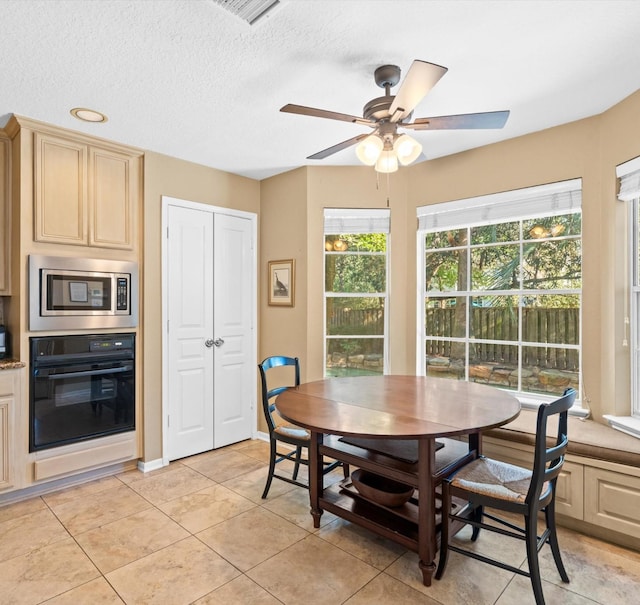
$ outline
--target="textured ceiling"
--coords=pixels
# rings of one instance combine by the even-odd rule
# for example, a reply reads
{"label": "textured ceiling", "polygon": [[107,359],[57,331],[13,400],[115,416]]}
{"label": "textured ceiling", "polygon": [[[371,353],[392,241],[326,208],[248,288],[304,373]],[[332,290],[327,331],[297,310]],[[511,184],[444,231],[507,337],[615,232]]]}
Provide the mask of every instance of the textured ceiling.
{"label": "textured ceiling", "polygon": [[[405,74],[414,58],[447,66],[450,70],[418,106],[413,115],[417,117],[511,109],[511,115],[504,130],[419,132],[411,135],[421,140],[427,160],[598,114],[640,88],[640,46],[636,32],[640,21],[640,1],[552,1],[284,0],[252,27],[210,0],[60,1],[3,0],[0,4],[0,126],[14,113],[253,178],[260,179],[313,162],[305,157],[369,129],[353,124],[278,112],[288,102],[361,116],[363,104],[384,92],[374,84],[373,71],[379,64],[397,64]],[[85,124],[70,116],[69,109],[80,106],[103,111],[110,120],[104,124]],[[325,165],[358,165],[353,147],[319,162]]]}

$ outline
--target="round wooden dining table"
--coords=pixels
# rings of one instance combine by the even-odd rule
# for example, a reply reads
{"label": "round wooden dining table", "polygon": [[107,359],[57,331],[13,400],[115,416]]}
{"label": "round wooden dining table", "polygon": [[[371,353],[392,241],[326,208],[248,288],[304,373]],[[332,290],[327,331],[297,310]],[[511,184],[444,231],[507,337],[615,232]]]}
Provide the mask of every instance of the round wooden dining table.
{"label": "round wooden dining table", "polygon": [[[436,490],[443,478],[481,453],[481,431],[507,424],[520,413],[520,402],[507,391],[476,383],[407,375],[377,375],[325,379],[292,387],[278,396],[275,407],[285,420],[308,429],[311,434],[309,453],[310,479],[310,505],[315,527],[319,527],[321,514],[326,510],[400,543],[418,552],[424,585],[430,586],[435,567],[434,561],[437,548]],[[323,456],[330,457],[377,474],[416,487],[418,495],[415,502],[394,510],[372,504],[350,493],[346,483],[323,488]],[[371,439],[384,443],[414,440],[417,453],[415,461],[406,461],[384,454]],[[354,439],[367,439],[373,447],[352,445]],[[459,456],[461,442],[459,437],[466,437],[463,451]],[[443,437],[447,445],[435,455]]]}

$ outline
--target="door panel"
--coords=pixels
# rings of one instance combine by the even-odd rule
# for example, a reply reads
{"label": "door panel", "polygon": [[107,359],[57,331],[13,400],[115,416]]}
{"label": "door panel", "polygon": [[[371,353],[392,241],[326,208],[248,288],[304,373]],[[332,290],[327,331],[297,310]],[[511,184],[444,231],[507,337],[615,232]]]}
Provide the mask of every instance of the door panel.
{"label": "door panel", "polygon": [[252,404],[256,384],[255,360],[251,358],[253,333],[252,316],[252,306],[255,295],[252,255],[253,247],[251,221],[243,218],[220,214],[215,215],[214,262],[214,287],[215,293],[214,338],[225,341],[215,349],[214,362],[215,373],[214,394],[215,405],[214,420],[214,444],[215,448],[250,438],[255,411]]}
{"label": "door panel", "polygon": [[166,454],[169,461],[213,449],[213,349],[204,345],[213,333],[213,214],[175,206],[168,206],[169,229],[167,250],[168,332],[168,450]]}

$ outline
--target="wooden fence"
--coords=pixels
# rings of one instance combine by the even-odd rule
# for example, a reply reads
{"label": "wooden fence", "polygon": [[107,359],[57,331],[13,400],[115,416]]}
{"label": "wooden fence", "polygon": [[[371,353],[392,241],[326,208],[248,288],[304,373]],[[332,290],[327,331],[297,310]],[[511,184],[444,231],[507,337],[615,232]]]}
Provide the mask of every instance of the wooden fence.
{"label": "wooden fence", "polygon": [[[522,308],[522,341],[535,343],[539,346],[522,347],[522,365],[573,371],[579,370],[579,355],[576,349],[545,347],[545,343],[575,345],[579,344],[579,308]],[[471,316],[470,336],[479,340],[518,341],[518,309],[482,307],[472,309]],[[498,344],[471,341],[470,346],[470,363],[488,362],[518,365],[517,347],[507,342]],[[441,337],[464,336],[464,333],[456,334],[456,308],[436,308],[426,310],[427,334]],[[453,345],[455,351],[456,342],[428,340],[426,354],[430,356],[450,357]]]}
{"label": "wooden fence", "polygon": [[[579,345],[580,326],[579,322],[580,314],[577,308],[531,308],[522,308],[522,341],[535,343],[539,346],[522,347],[522,365],[572,371],[579,370],[579,352],[575,349],[544,347],[545,343]],[[510,341],[503,343],[470,342],[470,363],[503,363],[509,365],[518,365],[517,347],[509,343],[518,342],[518,310],[510,308],[484,307],[473,307],[471,313],[470,335],[477,340]],[[356,336],[361,334],[374,335],[384,333],[384,308],[352,309],[334,308],[328,322],[329,334],[335,335]],[[456,307],[426,309],[427,335],[446,337],[464,336],[464,331],[456,334]],[[430,356],[451,357],[452,344],[455,352],[456,343],[448,341],[428,340],[426,354]]]}

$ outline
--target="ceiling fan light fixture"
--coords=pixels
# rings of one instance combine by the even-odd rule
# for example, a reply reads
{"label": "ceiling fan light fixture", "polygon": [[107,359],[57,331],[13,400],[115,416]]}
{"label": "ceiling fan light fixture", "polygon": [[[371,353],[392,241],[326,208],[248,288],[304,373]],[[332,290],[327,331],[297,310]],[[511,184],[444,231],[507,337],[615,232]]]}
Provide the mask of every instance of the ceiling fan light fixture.
{"label": "ceiling fan light fixture", "polygon": [[393,150],[385,150],[381,152],[381,153],[375,165],[375,171],[382,173],[390,173],[398,171],[398,158]]}
{"label": "ceiling fan light fixture", "polygon": [[403,166],[409,165],[416,160],[422,151],[422,147],[420,143],[408,135],[402,133],[395,141],[393,145],[394,152],[396,153],[398,160]]}
{"label": "ceiling fan light fixture", "polygon": [[359,160],[365,165],[372,166],[376,163],[383,149],[383,142],[378,135],[373,134],[370,135],[360,142],[356,148],[356,154]]}

